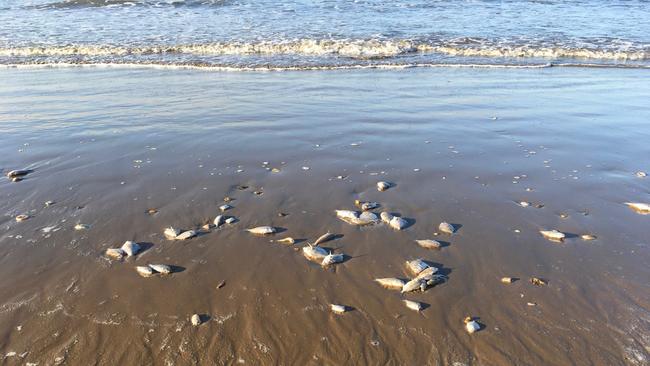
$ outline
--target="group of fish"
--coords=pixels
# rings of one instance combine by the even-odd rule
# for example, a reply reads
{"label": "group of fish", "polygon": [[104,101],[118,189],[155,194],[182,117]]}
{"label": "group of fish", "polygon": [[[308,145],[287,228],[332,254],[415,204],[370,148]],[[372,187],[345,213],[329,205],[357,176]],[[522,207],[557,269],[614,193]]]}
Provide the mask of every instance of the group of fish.
{"label": "group of fish", "polygon": [[[440,270],[427,264],[422,258],[406,261],[406,267],[413,277],[407,281],[397,278],[378,278],[374,280],[384,288],[398,290],[403,294],[419,290],[423,292],[447,279],[444,275],[436,273]],[[406,219],[385,211],[378,215],[371,211],[381,207],[377,202],[365,202],[356,200],[355,205],[362,211],[348,210],[335,210],[336,216],[350,225],[365,226],[383,223],[398,231],[406,228],[411,224]],[[336,238],[334,234],[327,232],[301,249],[306,259],[326,267],[343,262],[346,257],[341,253],[333,253],[318,245]],[[143,248],[133,241],[127,241],[119,248],[108,248],[105,253],[108,258],[117,259],[136,256]],[[136,272],[145,278],[158,274],[165,275],[173,273],[171,265],[161,264],[149,264],[145,266],[135,266]],[[198,230],[180,230],[169,226],[163,233],[168,240],[187,240],[200,234]],[[218,215],[211,224],[204,225],[202,229],[207,230],[236,222],[238,218]],[[540,234],[548,240],[561,242],[566,238],[566,234],[556,230],[541,230]],[[626,202],[623,203],[636,212],[643,215],[650,214],[650,203]],[[245,230],[252,234],[263,236],[276,233],[277,229],[270,226],[260,226]],[[20,181],[33,170],[13,170],[7,173],[7,177],[14,182]],[[426,249],[441,249],[441,243],[431,239],[416,240],[418,245]],[[474,318],[468,317],[464,319],[466,329],[470,334],[481,329],[481,325]],[[405,298],[404,303],[410,310],[421,311],[425,305]],[[443,221],[439,226],[440,232],[451,235],[455,232],[455,227]],[[338,304],[331,304],[331,310],[338,314],[348,311],[349,307]],[[392,183],[381,181],[376,184],[379,191],[384,191],[394,186]],[[280,243],[294,244],[295,240],[291,237],[275,240]],[[201,321],[199,315],[195,314],[191,318],[192,325],[199,325]],[[536,285],[547,284],[543,279],[532,278],[531,282]],[[30,216],[22,214],[15,217],[18,222],[26,220]],[[594,240],[596,236],[585,234],[580,236],[584,240]],[[219,207],[222,212],[232,208],[229,204],[225,204]],[[510,283],[514,280],[504,276],[501,282]],[[519,204],[523,207],[530,206],[526,201]],[[641,178],[645,175],[636,174]]]}

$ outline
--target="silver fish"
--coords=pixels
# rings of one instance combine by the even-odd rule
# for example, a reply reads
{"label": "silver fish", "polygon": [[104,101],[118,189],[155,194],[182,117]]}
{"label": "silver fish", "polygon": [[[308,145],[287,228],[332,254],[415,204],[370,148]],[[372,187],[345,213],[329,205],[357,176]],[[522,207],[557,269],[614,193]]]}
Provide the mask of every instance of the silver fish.
{"label": "silver fish", "polygon": [[334,264],[342,262],[344,258],[343,254],[335,254],[329,253],[323,260],[321,264],[321,265],[325,267]]}
{"label": "silver fish", "polygon": [[441,243],[435,240],[427,239],[424,239],[420,240],[416,240],[417,244],[421,247],[427,249],[440,249],[441,247]]}
{"label": "silver fish", "polygon": [[303,252],[303,254],[308,260],[319,263],[322,263],[325,258],[329,254],[326,250],[321,247],[308,245],[302,248]]}
{"label": "silver fish", "polygon": [[171,267],[169,265],[159,264],[149,264],[149,267],[156,272],[163,274],[170,274],[172,271]]}
{"label": "silver fish", "polygon": [[121,249],[126,255],[130,257],[135,255],[140,251],[141,247],[136,243],[132,241],[127,241],[122,245]]}
{"label": "silver fish", "polygon": [[406,282],[403,280],[396,278],[378,278],[374,280],[379,283],[382,287],[389,289],[397,290],[401,290]]}
{"label": "silver fish", "polygon": [[261,226],[253,228],[249,229],[245,229],[252,234],[257,235],[267,235],[275,233],[277,231],[276,228],[269,226]]}

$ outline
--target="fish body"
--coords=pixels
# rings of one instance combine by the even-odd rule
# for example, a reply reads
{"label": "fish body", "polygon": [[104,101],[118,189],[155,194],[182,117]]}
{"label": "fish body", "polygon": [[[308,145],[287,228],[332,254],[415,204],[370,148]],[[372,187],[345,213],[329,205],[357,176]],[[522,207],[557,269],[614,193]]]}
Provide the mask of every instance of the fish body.
{"label": "fish body", "polygon": [[406,282],[403,280],[396,278],[378,278],[374,280],[379,283],[382,287],[389,289],[398,290],[402,290]]}
{"label": "fish body", "polygon": [[169,227],[165,229],[163,233],[167,240],[175,240],[180,233],[180,230],[172,227]]}
{"label": "fish body", "polygon": [[415,276],[416,276],[421,272],[427,268],[431,267],[421,259],[413,259],[415,260],[407,261],[406,263],[407,269]]}
{"label": "fish body", "polygon": [[268,226],[261,226],[253,228],[249,229],[245,229],[252,234],[257,235],[269,235],[274,233],[277,231],[274,227]]}
{"label": "fish body", "polygon": [[406,307],[412,310],[418,311],[418,312],[422,310],[423,306],[423,304],[415,301],[409,300],[403,300],[404,304],[405,302]]}
{"label": "fish body", "polygon": [[540,233],[543,237],[549,240],[554,241],[560,242],[563,241],[566,236],[565,234],[556,230],[541,230]]}
{"label": "fish body", "polygon": [[335,235],[329,232],[327,232],[316,239],[312,245],[316,246],[322,243],[326,242],[335,238]]}
{"label": "fish body", "polygon": [[323,266],[327,266],[338,263],[342,262],[344,258],[343,254],[338,253],[336,254],[329,253],[331,254],[326,255],[321,264]]}
{"label": "fish body", "polygon": [[392,228],[399,231],[407,227],[408,226],[408,222],[402,218],[400,217],[395,216],[390,220],[389,225]]}
{"label": "fish body", "polygon": [[129,257],[134,256],[139,252],[141,248],[140,245],[132,241],[127,241],[122,245],[121,250]]}
{"label": "fish body", "polygon": [[648,203],[640,203],[626,202],[625,205],[626,205],[636,212],[640,214],[645,215],[650,214],[650,204]]}
{"label": "fish body", "polygon": [[151,267],[147,266],[136,266],[136,270],[138,274],[139,274],[143,277],[149,277],[153,275],[154,275],[154,271]]}
{"label": "fish body", "polygon": [[154,271],[163,274],[170,274],[172,271],[171,267],[169,265],[161,264],[149,264],[149,267]]}
{"label": "fish body", "polygon": [[440,249],[441,247],[441,243],[435,240],[429,239],[424,239],[420,240],[416,240],[417,244],[421,247],[427,249]]}
{"label": "fish body", "polygon": [[388,182],[384,181],[381,181],[377,183],[377,190],[380,191],[384,191],[392,187],[392,184]]}
{"label": "fish body", "polygon": [[329,254],[326,250],[321,247],[315,246],[309,246],[309,245],[302,248],[303,252],[303,254],[308,260],[319,263],[322,263],[325,258]]}
{"label": "fish body", "polygon": [[439,230],[444,233],[452,235],[455,231],[455,227],[452,225],[446,222],[442,222],[439,226]]}
{"label": "fish body", "polygon": [[174,239],[179,240],[186,240],[195,237],[197,234],[197,232],[193,230],[189,230],[181,233]]}
{"label": "fish body", "polygon": [[346,312],[347,311],[347,307],[343,305],[335,304],[331,304],[330,307],[331,311],[336,314],[342,314]]}

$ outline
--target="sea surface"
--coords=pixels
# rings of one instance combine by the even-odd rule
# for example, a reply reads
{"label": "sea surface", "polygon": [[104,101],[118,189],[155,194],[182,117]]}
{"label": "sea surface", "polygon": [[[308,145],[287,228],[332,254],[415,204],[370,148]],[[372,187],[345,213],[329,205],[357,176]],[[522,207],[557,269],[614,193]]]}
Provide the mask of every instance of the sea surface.
{"label": "sea surface", "polygon": [[291,1],[191,0],[3,0],[0,4],[0,65],[20,65],[135,64],[218,68],[239,70],[264,69],[301,69],[436,66],[443,65],[523,66],[534,67],[578,65],[629,67],[648,67],[650,58],[650,3],[646,1],[492,1],[367,0],[348,1],[340,0]]}

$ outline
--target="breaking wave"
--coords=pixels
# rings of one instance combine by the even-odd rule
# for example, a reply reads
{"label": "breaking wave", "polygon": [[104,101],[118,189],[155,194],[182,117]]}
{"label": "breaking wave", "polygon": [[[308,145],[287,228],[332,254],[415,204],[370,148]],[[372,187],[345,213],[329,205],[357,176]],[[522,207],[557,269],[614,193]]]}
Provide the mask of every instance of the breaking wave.
{"label": "breaking wave", "polygon": [[312,56],[332,56],[356,59],[380,59],[412,54],[437,54],[453,56],[499,58],[541,58],[552,59],[563,58],[605,60],[642,61],[650,59],[650,45],[598,46],[553,46],[542,44],[502,44],[486,40],[462,38],[445,41],[391,40],[369,40],[325,39],[321,40],[305,39],[284,41],[240,42],[220,42],[196,44],[126,46],[116,45],[68,45],[4,47],[0,48],[0,57],[52,57],[63,56],[86,57],[113,57],[147,55],[187,55],[218,56],[231,55],[235,56],[256,55],[266,56],[283,55]]}

